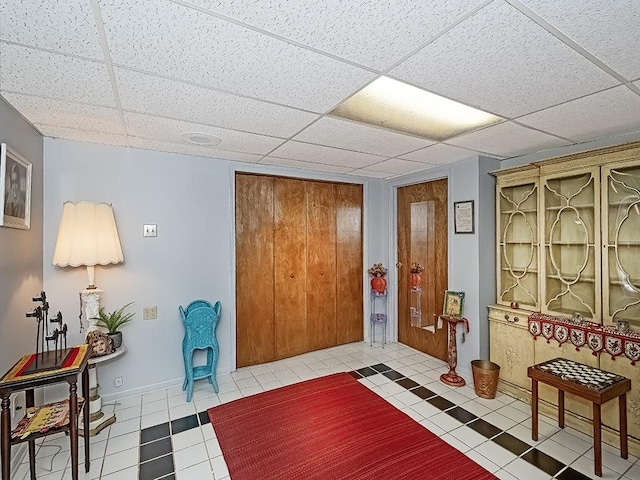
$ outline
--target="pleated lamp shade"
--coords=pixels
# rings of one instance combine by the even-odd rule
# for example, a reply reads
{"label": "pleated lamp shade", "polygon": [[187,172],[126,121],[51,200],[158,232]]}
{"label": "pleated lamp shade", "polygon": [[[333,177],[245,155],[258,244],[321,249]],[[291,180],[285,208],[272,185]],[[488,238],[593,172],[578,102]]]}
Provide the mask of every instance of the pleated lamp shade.
{"label": "pleated lamp shade", "polygon": [[77,203],[69,202],[64,203],[53,259],[53,265],[62,267],[73,266],[71,267],[87,266],[89,278],[89,288],[94,288],[94,265],[100,265],[117,264],[123,262],[124,258],[114,217],[112,206],[105,203],[92,203],[85,200]]}

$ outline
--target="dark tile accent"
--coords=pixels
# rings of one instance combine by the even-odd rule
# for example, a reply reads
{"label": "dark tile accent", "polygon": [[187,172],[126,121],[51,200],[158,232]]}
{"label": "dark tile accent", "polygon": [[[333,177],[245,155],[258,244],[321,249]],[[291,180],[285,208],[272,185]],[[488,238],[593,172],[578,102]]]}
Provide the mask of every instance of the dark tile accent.
{"label": "dark tile accent", "polygon": [[392,380],[395,381],[405,377],[405,376],[394,370],[388,370],[390,371],[383,372],[383,375]]}
{"label": "dark tile accent", "polygon": [[199,426],[198,417],[194,414],[189,416],[178,419],[171,421],[171,429],[172,435],[194,428]]}
{"label": "dark tile accent", "polygon": [[491,438],[499,434],[502,430],[480,418],[466,425],[478,433],[488,438]]}
{"label": "dark tile accent", "polygon": [[380,363],[381,364],[377,364],[370,367],[371,368],[381,373],[387,371],[391,370],[392,369],[384,364]]}
{"label": "dark tile accent", "polygon": [[418,396],[422,399],[426,399],[435,396],[436,394],[428,389],[422,386],[419,387],[411,390],[411,392]]}
{"label": "dark tile accent", "polygon": [[142,444],[160,439],[161,438],[167,437],[170,435],[169,422],[161,424],[155,426],[146,428],[141,430],[140,437],[140,443]]}
{"label": "dark tile accent", "polygon": [[165,456],[140,464],[139,471],[139,480],[154,480],[172,473],[174,472],[174,468],[173,455],[170,454]]}
{"label": "dark tile accent", "polygon": [[446,411],[446,413],[456,419],[465,424],[474,420],[478,418],[477,416],[466,410],[458,406]]}
{"label": "dark tile accent", "polygon": [[198,413],[198,417],[200,422],[200,425],[205,425],[211,422],[207,411],[203,411]]}
{"label": "dark tile accent", "polygon": [[570,467],[567,468],[555,477],[559,480],[587,480],[591,477],[586,476]]}
{"label": "dark tile accent", "polygon": [[518,456],[531,448],[531,446],[508,433],[504,432],[491,440]]}
{"label": "dark tile accent", "polygon": [[363,378],[362,374],[361,376],[357,371],[349,371],[347,373],[357,380]]}
{"label": "dark tile accent", "polygon": [[360,374],[362,377],[366,377],[374,375],[379,373],[379,372],[369,367],[365,367],[357,370],[355,371]]}
{"label": "dark tile accent", "polygon": [[533,448],[520,457],[553,477],[555,475],[561,470],[566,466],[566,465],[543,452]]}
{"label": "dark tile accent", "polygon": [[396,381],[396,383],[403,387],[407,389],[411,389],[419,386],[420,385],[416,382],[408,378],[403,378],[401,379]]}
{"label": "dark tile accent", "polygon": [[439,396],[436,396],[431,398],[427,399],[427,402],[431,403],[433,405],[443,411],[455,406],[455,404],[448,400],[444,398]]}
{"label": "dark tile accent", "polygon": [[172,453],[172,445],[170,436],[162,439],[151,442],[145,444],[140,446],[140,463],[159,457]]}

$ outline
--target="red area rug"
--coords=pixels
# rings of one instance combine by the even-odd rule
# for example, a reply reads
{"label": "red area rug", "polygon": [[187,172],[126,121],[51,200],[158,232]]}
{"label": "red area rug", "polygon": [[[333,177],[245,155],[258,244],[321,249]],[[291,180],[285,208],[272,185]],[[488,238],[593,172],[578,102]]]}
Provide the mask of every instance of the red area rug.
{"label": "red area rug", "polygon": [[344,480],[459,479],[473,480],[497,478],[482,467],[426,429],[346,373],[340,373],[280,388],[241,399],[209,409],[208,414],[216,434],[233,480],[284,480],[301,479]]}

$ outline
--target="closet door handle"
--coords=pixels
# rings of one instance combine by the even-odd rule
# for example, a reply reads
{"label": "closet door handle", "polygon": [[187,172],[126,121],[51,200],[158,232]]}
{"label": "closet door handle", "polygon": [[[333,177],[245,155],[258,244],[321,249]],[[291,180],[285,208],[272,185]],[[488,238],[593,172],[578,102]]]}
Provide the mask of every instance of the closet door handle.
{"label": "closet door handle", "polygon": [[396,264],[397,269],[398,268],[401,268],[403,266],[402,262],[398,261]]}
{"label": "closet door handle", "polygon": [[294,274],[290,274],[290,278],[294,278]]}

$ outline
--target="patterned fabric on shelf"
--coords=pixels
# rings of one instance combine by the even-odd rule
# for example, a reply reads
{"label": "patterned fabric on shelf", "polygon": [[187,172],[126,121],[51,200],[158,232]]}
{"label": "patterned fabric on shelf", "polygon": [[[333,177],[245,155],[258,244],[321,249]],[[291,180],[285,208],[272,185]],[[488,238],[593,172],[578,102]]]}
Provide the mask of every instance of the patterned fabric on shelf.
{"label": "patterned fabric on shelf", "polygon": [[567,317],[559,317],[535,312],[528,317],[528,330],[536,341],[539,336],[544,337],[549,344],[553,340],[558,342],[559,346],[567,342],[571,342],[577,350],[586,345],[592,350],[592,354],[596,356],[604,351],[610,355],[613,361],[618,356],[623,355],[630,359],[633,366],[640,358],[640,334],[635,332],[620,332],[617,328],[583,320],[577,320]]}

